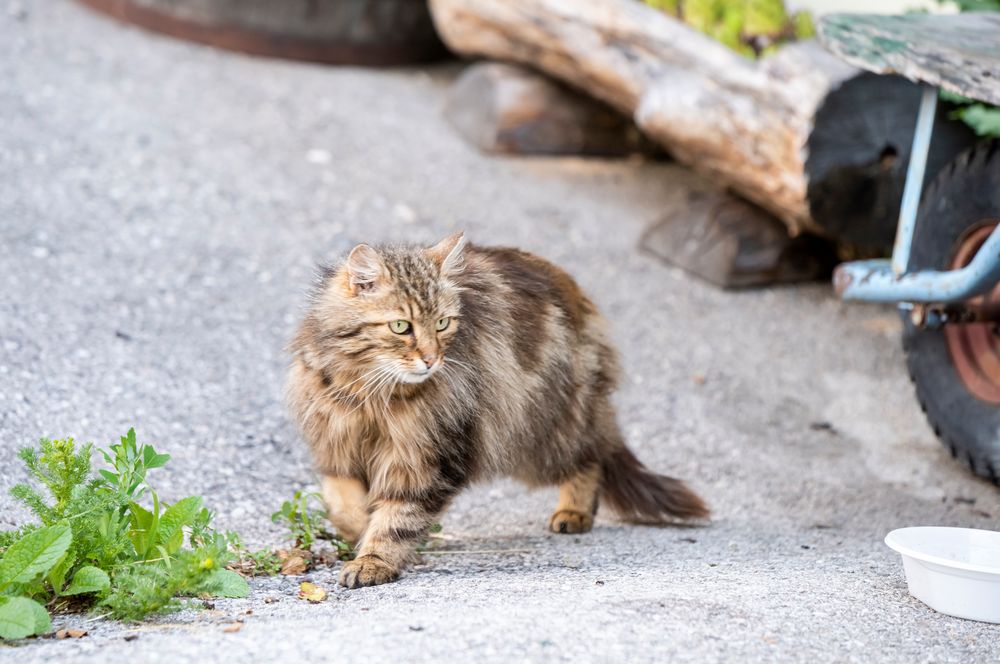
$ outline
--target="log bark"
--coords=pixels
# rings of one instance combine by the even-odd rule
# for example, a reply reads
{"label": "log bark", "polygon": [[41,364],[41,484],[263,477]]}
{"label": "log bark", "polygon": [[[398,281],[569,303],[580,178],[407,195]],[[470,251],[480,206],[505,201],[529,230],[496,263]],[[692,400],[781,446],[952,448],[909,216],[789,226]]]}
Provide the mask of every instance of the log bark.
{"label": "log bark", "polygon": [[561,85],[549,78],[526,68],[500,63],[478,63],[467,68],[450,88],[445,107],[445,117],[468,141],[487,152],[527,155],[566,155],[621,156],[639,151],[643,146],[640,134],[632,121],[604,104]]}
{"label": "log bark", "polygon": [[[890,244],[898,208],[897,188],[901,186],[909,151],[909,134],[915,121],[917,88],[911,84],[913,104],[906,95],[876,94],[883,85],[882,79],[859,79],[863,72],[836,59],[813,41],[793,44],[760,61],[747,60],[701,33],[635,0],[429,0],[435,23],[447,46],[461,54],[519,62],[537,68],[595,96],[632,117],[643,132],[666,147],[677,160],[704,173],[780,218],[794,235],[806,230],[850,240],[857,236],[882,248]],[[839,94],[846,99],[832,105],[862,116],[869,111],[850,102],[856,96],[869,102],[878,97],[879,117],[890,116],[892,121],[878,123],[877,132],[841,132],[846,145],[835,165],[810,153],[810,138],[836,136],[842,127],[855,124],[838,113],[827,113],[828,126],[816,127],[821,108],[829,108]],[[931,174],[938,163],[969,143],[964,140],[957,146],[938,141],[928,169]],[[850,221],[838,218],[846,206],[835,204],[839,196],[851,197]]]}

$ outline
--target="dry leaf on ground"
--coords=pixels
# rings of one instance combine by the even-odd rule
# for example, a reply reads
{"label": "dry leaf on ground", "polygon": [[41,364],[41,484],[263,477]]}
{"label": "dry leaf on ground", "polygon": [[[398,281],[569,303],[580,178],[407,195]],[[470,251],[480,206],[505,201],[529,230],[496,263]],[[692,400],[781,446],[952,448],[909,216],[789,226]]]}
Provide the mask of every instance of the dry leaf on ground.
{"label": "dry leaf on ground", "polygon": [[313,603],[323,602],[327,595],[327,591],[322,587],[309,582],[304,582],[300,584],[299,597]]}
{"label": "dry leaf on ground", "polygon": [[304,573],[310,568],[313,557],[310,551],[299,549],[291,549],[278,551],[278,556],[281,561],[280,573],[284,575],[299,575]]}

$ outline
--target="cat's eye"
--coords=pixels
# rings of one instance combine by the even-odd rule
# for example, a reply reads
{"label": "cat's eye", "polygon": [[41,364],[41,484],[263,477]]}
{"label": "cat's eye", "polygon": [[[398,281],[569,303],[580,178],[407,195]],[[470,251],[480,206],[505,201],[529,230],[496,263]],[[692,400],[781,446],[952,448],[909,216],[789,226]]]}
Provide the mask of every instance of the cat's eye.
{"label": "cat's eye", "polygon": [[443,317],[438,319],[436,323],[435,327],[437,331],[442,331],[448,328],[450,324],[451,318],[449,317]]}
{"label": "cat's eye", "polygon": [[397,334],[405,334],[409,332],[411,328],[410,322],[405,320],[394,320],[389,323],[389,326],[392,331]]}

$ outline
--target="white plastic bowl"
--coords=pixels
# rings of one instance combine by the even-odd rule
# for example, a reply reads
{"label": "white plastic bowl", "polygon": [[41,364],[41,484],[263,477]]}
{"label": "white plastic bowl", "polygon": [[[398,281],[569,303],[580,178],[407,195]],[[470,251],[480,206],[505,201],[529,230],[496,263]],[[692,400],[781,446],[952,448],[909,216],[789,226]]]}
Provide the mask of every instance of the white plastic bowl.
{"label": "white plastic bowl", "polygon": [[937,611],[960,618],[1000,624],[1000,532],[952,527],[909,527],[892,531],[885,537],[885,544],[901,554],[909,590],[912,595]]}

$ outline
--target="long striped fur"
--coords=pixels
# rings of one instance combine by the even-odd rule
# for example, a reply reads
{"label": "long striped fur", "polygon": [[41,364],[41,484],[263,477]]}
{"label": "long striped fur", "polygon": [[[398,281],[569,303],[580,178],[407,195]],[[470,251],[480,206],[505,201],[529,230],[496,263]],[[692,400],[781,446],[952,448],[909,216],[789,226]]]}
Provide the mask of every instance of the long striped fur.
{"label": "long striped fur", "polygon": [[619,371],[603,318],[568,273],[539,257],[514,249],[470,246],[459,233],[428,249],[357,246],[342,265],[326,270],[291,347],[294,358],[288,381],[288,405],[316,459],[331,520],[342,535],[356,542],[357,558],[345,564],[340,581],[350,588],[395,580],[412,555],[415,547],[455,494],[473,481],[510,476],[530,486],[559,485],[559,502],[548,524],[554,532],[575,533],[589,531],[601,496],[625,519],[645,522],[707,517],[708,509],[681,481],[651,473],[625,447],[610,399]]}

